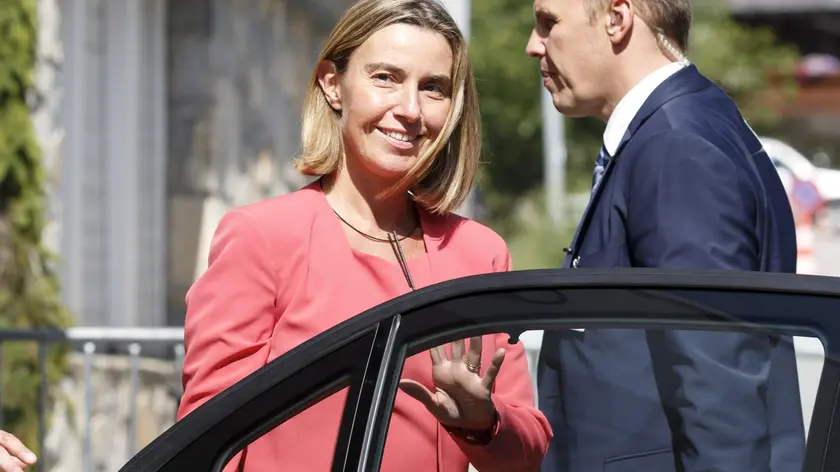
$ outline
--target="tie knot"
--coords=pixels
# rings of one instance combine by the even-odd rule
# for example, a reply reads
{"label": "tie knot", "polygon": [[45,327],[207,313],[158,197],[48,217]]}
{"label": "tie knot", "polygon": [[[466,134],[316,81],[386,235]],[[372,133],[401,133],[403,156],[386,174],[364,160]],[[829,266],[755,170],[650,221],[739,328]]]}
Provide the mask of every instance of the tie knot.
{"label": "tie knot", "polygon": [[609,161],[610,160],[610,156],[605,147],[606,146],[602,146],[599,153],[596,161],[596,165],[598,166],[605,167],[606,165]]}

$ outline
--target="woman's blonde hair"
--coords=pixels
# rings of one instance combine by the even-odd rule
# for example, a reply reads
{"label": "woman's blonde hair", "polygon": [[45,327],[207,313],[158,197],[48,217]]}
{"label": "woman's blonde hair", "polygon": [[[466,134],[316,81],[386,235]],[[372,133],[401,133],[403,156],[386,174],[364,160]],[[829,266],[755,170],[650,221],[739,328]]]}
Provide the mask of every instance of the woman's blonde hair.
{"label": "woman's blonde hair", "polygon": [[295,168],[304,175],[326,175],[336,171],[341,163],[343,148],[339,124],[340,116],[329,104],[318,80],[318,64],[325,60],[332,61],[340,75],[346,71],[351,55],[374,33],[389,25],[399,23],[413,25],[440,33],[450,45],[453,55],[452,87],[451,107],[441,132],[434,143],[409,172],[385,194],[390,196],[402,191],[411,190],[415,200],[430,212],[443,213],[457,209],[469,195],[477,172],[481,149],[480,121],[477,96],[466,44],[462,34],[444,6],[435,0],[360,0],[351,6],[340,19],[326,41],[315,68],[304,103],[302,118],[302,153],[295,161]]}

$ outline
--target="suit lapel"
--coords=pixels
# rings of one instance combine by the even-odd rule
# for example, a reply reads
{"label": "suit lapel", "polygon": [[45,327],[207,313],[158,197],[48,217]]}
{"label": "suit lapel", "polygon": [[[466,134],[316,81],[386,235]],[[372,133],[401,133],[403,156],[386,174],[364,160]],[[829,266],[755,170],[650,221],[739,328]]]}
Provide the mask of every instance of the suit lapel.
{"label": "suit lapel", "polygon": [[584,211],[563,264],[563,268],[577,268],[577,264],[579,260],[578,242],[582,237],[592,216],[595,206],[608,183],[611,172],[620,155],[621,145],[615,156],[610,160],[605,168],[603,176],[598,186],[593,193]]}
{"label": "suit lapel", "polygon": [[690,65],[671,76],[658,86],[646,100],[629,125],[614,155],[605,169],[603,177],[598,187],[593,193],[587,206],[584,211],[564,261],[563,268],[576,268],[580,260],[579,250],[581,243],[584,239],[596,205],[609,181],[613,169],[619,160],[622,151],[642,125],[658,110],[668,102],[680,96],[696,92],[714,84],[699,73],[694,65]]}

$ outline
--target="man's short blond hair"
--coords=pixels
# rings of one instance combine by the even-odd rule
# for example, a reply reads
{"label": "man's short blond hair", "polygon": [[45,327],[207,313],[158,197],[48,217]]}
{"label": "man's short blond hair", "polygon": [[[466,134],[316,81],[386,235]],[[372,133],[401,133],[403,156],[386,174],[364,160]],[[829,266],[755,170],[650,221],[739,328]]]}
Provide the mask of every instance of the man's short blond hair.
{"label": "man's short blond hair", "polygon": [[[482,142],[478,100],[466,42],[456,24],[443,5],[438,0],[360,0],[351,6],[339,20],[326,41],[317,63],[327,60],[332,61],[340,75],[345,72],[353,52],[374,33],[389,25],[400,23],[429,29],[441,34],[452,49],[453,59],[451,107],[441,131],[435,142],[418,160],[416,164],[386,195],[410,188],[415,200],[430,212],[441,213],[456,210],[470,194],[478,169]],[[317,64],[305,99],[302,117],[302,153],[294,163],[298,171],[306,175],[320,176],[335,172],[341,163],[343,148],[339,125],[340,114],[330,106],[319,84]]]}
{"label": "man's short blond hair", "polygon": [[[690,27],[692,20],[692,13],[691,0],[634,0],[633,3],[643,20],[655,31],[662,33],[665,37],[674,42],[683,53],[687,51],[689,40]],[[606,11],[610,4],[610,0],[584,0],[591,16],[594,18]]]}

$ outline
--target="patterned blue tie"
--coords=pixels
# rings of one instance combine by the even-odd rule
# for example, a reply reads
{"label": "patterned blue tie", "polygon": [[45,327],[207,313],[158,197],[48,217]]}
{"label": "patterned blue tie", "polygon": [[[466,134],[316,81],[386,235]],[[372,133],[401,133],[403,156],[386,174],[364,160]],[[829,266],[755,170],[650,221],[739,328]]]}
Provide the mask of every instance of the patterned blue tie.
{"label": "patterned blue tie", "polygon": [[594,192],[598,187],[603,177],[605,170],[611,159],[611,157],[607,151],[604,145],[602,145],[597,159],[596,160],[595,166],[593,174],[593,182],[592,191]]}

